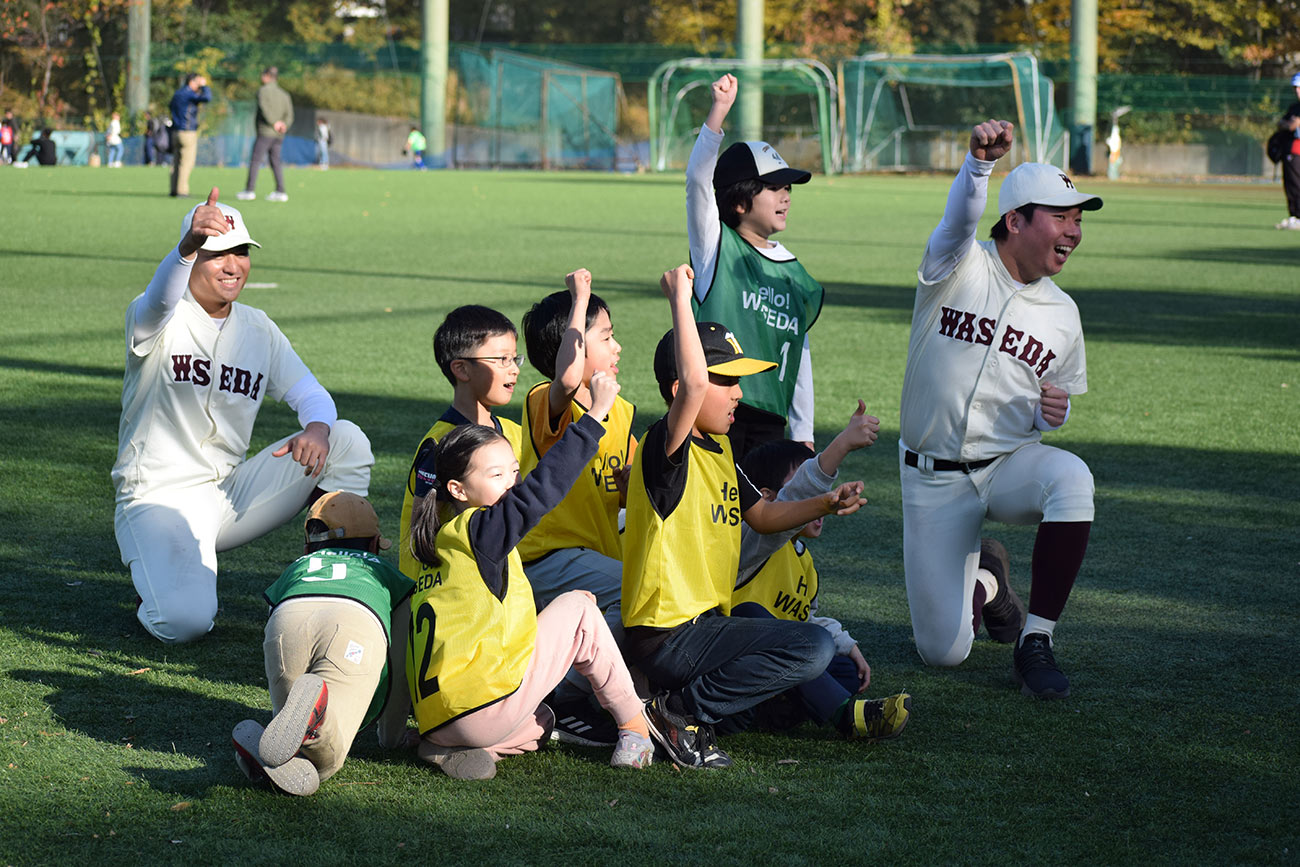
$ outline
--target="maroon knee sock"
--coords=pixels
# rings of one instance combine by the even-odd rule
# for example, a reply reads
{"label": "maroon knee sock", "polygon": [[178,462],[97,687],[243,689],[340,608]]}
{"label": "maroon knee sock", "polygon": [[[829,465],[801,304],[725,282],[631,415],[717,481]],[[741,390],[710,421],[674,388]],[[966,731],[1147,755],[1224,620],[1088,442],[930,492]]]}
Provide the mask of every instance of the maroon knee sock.
{"label": "maroon knee sock", "polygon": [[973,625],[973,633],[978,636],[982,620],[982,608],[986,601],[986,591],[984,586],[981,582],[977,580],[974,587],[972,603],[973,607],[972,621]]}
{"label": "maroon knee sock", "polygon": [[1054,622],[1059,619],[1073,586],[1086,552],[1091,522],[1044,522],[1039,525],[1032,557],[1032,571],[1029,613]]}

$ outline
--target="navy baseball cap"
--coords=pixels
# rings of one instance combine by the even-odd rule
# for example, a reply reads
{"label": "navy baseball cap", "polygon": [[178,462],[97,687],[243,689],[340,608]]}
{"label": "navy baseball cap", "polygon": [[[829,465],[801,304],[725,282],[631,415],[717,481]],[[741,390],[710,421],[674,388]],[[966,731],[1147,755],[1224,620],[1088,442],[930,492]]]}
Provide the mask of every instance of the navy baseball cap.
{"label": "navy baseball cap", "polygon": [[[744,376],[759,373],[775,368],[777,363],[746,356],[733,333],[717,322],[698,322],[696,325],[705,357],[707,371],[726,376]],[[669,330],[661,339],[655,350],[654,367],[656,381],[661,384],[670,384],[678,378],[674,330]]]}
{"label": "navy baseball cap", "polygon": [[779,186],[808,183],[812,173],[791,168],[779,154],[768,143],[760,141],[745,141],[733,144],[720,156],[715,166],[713,184],[715,190],[722,190],[744,180],[756,179],[767,185]]}

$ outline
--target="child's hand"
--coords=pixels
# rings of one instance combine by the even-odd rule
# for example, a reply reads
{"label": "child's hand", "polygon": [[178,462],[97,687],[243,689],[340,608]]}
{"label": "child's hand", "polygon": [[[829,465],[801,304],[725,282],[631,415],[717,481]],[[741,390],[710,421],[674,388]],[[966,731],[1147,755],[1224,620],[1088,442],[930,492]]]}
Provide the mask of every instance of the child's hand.
{"label": "child's hand", "polygon": [[621,387],[614,377],[602,371],[597,371],[591,375],[589,387],[592,398],[590,413],[603,422],[612,407]]}
{"label": "child's hand", "polygon": [[610,476],[620,496],[620,502],[625,504],[631,472],[631,464],[624,464],[611,472]]}
{"label": "child's hand", "polygon": [[690,294],[693,288],[694,273],[692,268],[686,263],[662,274],[660,283],[663,294],[671,301],[683,299],[689,300]]}
{"label": "child's hand", "polygon": [[827,495],[826,506],[829,514],[841,516],[851,515],[868,501],[860,496],[864,488],[864,484],[861,480],[842,484]]}
{"label": "child's hand", "polygon": [[733,105],[736,98],[738,87],[737,77],[729,73],[725,73],[710,86],[714,105],[729,107]]}
{"label": "child's hand", "polygon": [[864,401],[859,399],[857,409],[840,435],[849,451],[872,446],[877,439],[880,426],[879,418],[866,414]]}
{"label": "child's hand", "polygon": [[565,285],[569,290],[572,298],[576,301],[589,299],[591,294],[592,275],[587,269],[578,269],[565,276]]}
{"label": "child's hand", "polygon": [[869,666],[861,652],[857,644],[854,644],[848,655],[850,659],[855,665],[859,679],[859,686],[858,693],[865,692],[869,685],[871,676],[871,671]]}

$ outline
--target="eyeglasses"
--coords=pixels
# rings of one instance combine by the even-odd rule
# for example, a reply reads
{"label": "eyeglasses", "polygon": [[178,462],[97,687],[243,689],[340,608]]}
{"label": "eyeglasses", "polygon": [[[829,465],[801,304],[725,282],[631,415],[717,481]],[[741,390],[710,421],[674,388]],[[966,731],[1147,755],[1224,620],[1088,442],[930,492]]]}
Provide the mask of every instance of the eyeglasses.
{"label": "eyeglasses", "polygon": [[469,357],[463,357],[459,360],[470,360],[479,361],[492,364],[501,369],[507,369],[512,366],[521,367],[524,360],[524,355],[515,355],[513,356]]}

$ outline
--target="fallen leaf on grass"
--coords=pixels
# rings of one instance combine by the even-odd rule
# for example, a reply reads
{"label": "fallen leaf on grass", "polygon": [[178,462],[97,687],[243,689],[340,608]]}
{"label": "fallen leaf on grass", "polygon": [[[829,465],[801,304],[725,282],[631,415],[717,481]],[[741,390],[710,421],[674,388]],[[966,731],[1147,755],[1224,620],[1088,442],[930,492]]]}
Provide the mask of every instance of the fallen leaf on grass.
{"label": "fallen leaf on grass", "polygon": [[153,670],[149,667],[145,667],[129,672],[128,671],[128,676],[138,675]]}
{"label": "fallen leaf on grass", "polygon": [[90,650],[92,651],[87,651],[88,655],[95,657],[102,657],[104,653],[94,650]]}
{"label": "fallen leaf on grass", "polygon": [[617,798],[614,799],[608,802],[608,806],[612,808],[616,806],[618,802]]}
{"label": "fallen leaf on grass", "polygon": [[767,791],[771,794],[778,794],[778,788],[774,786],[769,786]]}
{"label": "fallen leaf on grass", "polygon": [[782,759],[777,761],[777,765],[791,765],[798,764],[800,760],[796,759]]}
{"label": "fallen leaf on grass", "polygon": [[172,805],[169,809],[172,811],[182,811],[187,809],[191,806],[191,802],[187,801],[183,801]]}
{"label": "fallen leaf on grass", "polygon": [[378,781],[349,781],[337,783],[341,786],[354,785],[378,785]]}
{"label": "fallen leaf on grass", "polygon": [[65,582],[66,586],[73,587],[82,586],[84,582],[79,580],[75,581]]}

